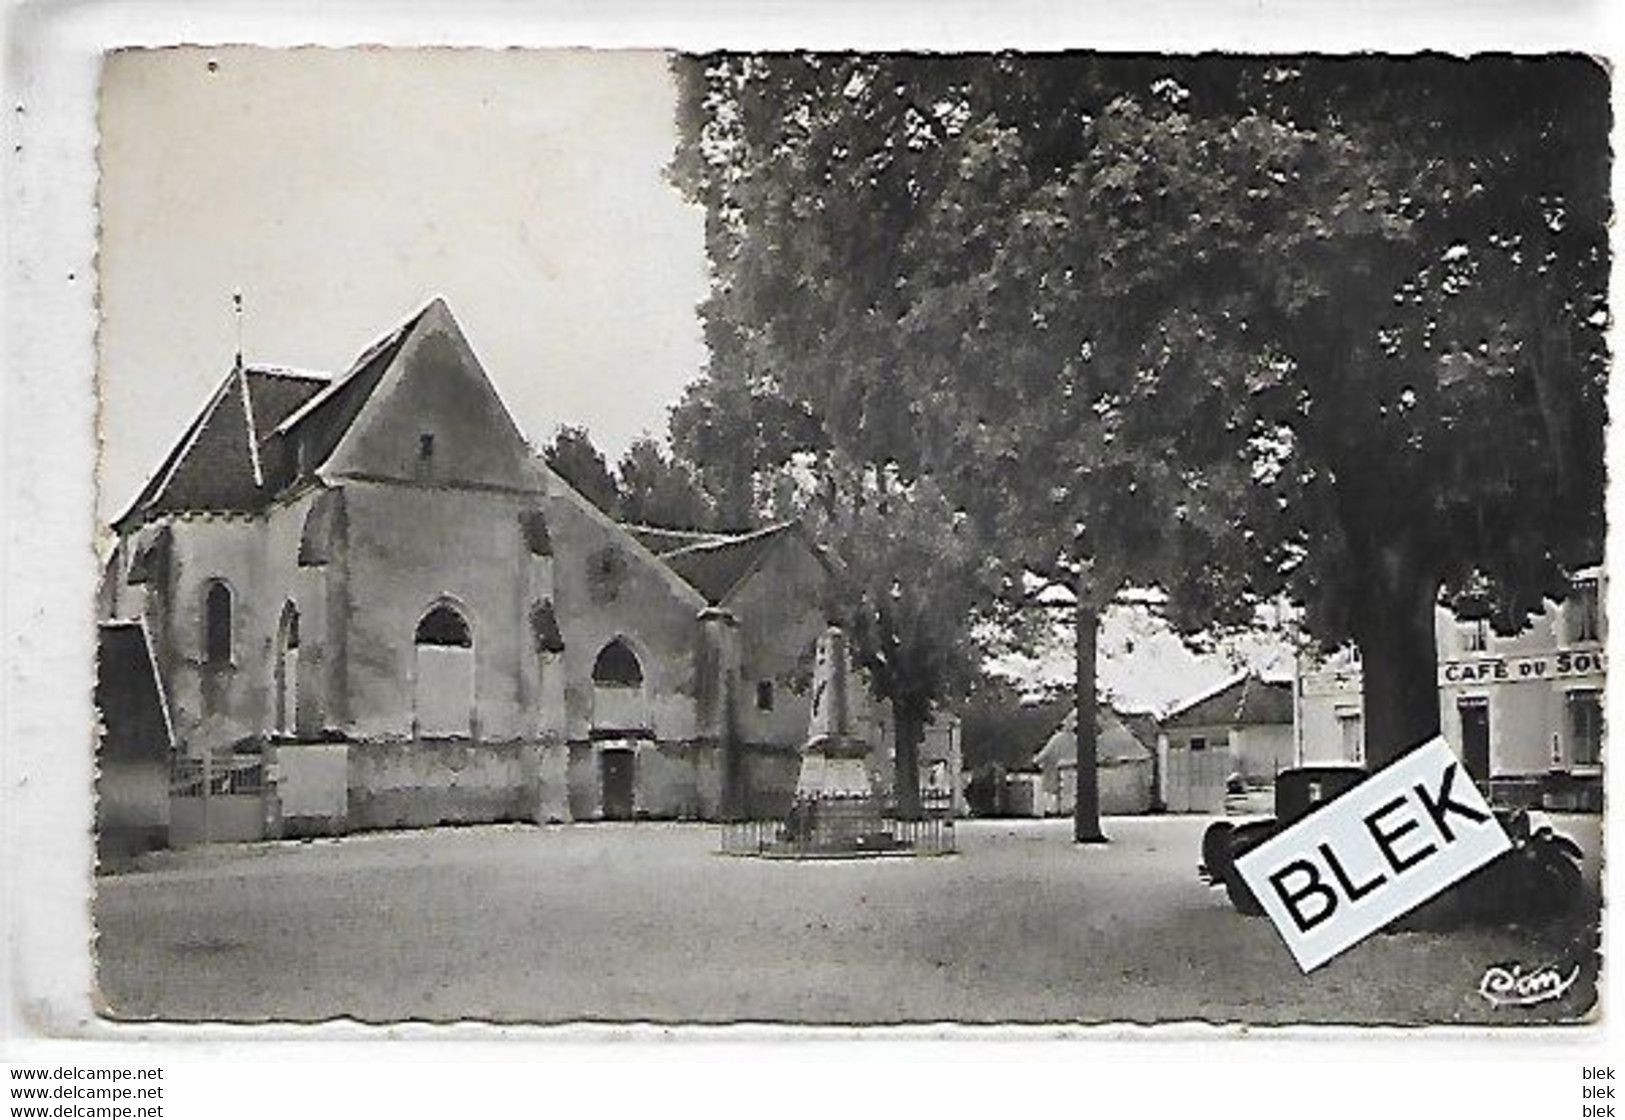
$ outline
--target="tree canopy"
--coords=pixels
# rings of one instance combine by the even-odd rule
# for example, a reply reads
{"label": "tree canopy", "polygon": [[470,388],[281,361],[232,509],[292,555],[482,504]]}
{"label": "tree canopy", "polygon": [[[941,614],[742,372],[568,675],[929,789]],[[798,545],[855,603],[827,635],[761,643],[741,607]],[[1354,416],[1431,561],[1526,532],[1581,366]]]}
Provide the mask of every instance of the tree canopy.
{"label": "tree canopy", "polygon": [[668,455],[654,439],[643,437],[632,443],[618,464],[619,514],[624,521],[666,528],[685,529],[703,529],[713,527],[717,512],[687,464]]}
{"label": "tree canopy", "polygon": [[620,501],[619,486],[604,455],[598,448],[585,428],[566,425],[559,428],[553,439],[543,450],[543,457],[550,468],[602,511],[617,517]]}
{"label": "tree canopy", "polygon": [[546,462],[555,472],[601,510],[622,521],[672,529],[710,529],[718,521],[715,505],[687,463],[667,453],[655,440],[645,435],[633,441],[614,470],[584,427],[563,426],[543,452]]}
{"label": "tree canopy", "polygon": [[[1127,56],[826,56],[798,54],[679,58],[681,143],[673,179],[705,207],[714,284],[704,312],[712,359],[707,381],[683,406],[701,415],[707,392],[773,400],[778,413],[818,418],[808,431],[773,428],[796,450],[833,442],[855,458],[934,479],[1011,569],[1067,577],[1094,606],[1126,580],[1163,589],[1171,619],[1185,628],[1242,623],[1259,603],[1290,595],[1322,643],[1356,642],[1365,657],[1369,758],[1377,763],[1437,729],[1432,610],[1441,593],[1474,592],[1512,629],[1564,586],[1569,569],[1600,557],[1608,209],[1607,74],[1587,58],[1172,58]],[[1080,645],[1080,707],[1094,653]]]}

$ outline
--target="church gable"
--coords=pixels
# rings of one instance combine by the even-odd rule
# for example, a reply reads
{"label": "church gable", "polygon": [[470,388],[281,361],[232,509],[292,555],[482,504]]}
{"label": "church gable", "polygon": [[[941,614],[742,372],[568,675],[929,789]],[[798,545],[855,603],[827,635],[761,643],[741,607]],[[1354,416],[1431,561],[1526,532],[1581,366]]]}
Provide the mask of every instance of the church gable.
{"label": "church gable", "polygon": [[467,485],[529,490],[538,488],[528,446],[444,302],[437,299],[408,327],[388,365],[323,466],[322,473],[414,482],[451,487]]}

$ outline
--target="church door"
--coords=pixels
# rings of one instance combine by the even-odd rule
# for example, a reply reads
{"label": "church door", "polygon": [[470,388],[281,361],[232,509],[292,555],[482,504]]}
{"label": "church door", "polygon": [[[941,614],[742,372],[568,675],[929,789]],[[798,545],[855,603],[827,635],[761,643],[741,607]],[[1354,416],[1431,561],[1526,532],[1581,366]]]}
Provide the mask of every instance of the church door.
{"label": "church door", "polygon": [[603,749],[600,754],[603,818],[607,820],[631,820],[634,812],[635,752],[630,749]]}

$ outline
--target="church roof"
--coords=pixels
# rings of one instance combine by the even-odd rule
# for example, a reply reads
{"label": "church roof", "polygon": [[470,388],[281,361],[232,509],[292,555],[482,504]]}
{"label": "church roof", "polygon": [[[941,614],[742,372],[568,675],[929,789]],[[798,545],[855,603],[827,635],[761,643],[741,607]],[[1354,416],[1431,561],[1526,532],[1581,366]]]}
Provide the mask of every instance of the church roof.
{"label": "church roof", "polygon": [[264,509],[276,495],[316,471],[335,450],[390,366],[413,327],[440,301],[436,300],[364,351],[341,377],[261,365],[233,368],[118,523],[120,530],[152,514],[183,511],[254,513]]}
{"label": "church roof", "polygon": [[693,544],[660,554],[660,559],[697,590],[714,606],[723,603],[732,592],[760,563],[763,557],[783,540],[800,533],[794,521],[739,535]]}
{"label": "church roof", "polygon": [[98,624],[97,669],[94,696],[103,727],[103,750],[114,757],[123,758],[163,751],[176,745],[167,701],[145,628],[141,620],[116,620]]}
{"label": "church roof", "polygon": [[412,330],[428,311],[426,307],[390,333],[376,341],[358,357],[347,372],[279,423],[276,429],[280,453],[278,466],[283,486],[296,481],[301,473],[298,451],[303,451],[303,474],[314,472],[331,455],[360,413]]}
{"label": "church roof", "polygon": [[732,535],[712,531],[689,529],[681,529],[622,522],[620,527],[651,552],[658,556],[697,544],[721,543],[731,539]]}
{"label": "church roof", "polygon": [[269,367],[233,367],[120,521],[121,526],[150,514],[184,510],[248,512],[261,508],[275,490],[274,480],[266,474],[267,445],[278,424],[329,385],[326,375]]}
{"label": "church roof", "polygon": [[1164,727],[1241,726],[1268,724],[1291,724],[1293,719],[1292,687],[1289,682],[1267,681],[1249,672],[1215,691],[1200,697],[1173,711],[1163,721]]}

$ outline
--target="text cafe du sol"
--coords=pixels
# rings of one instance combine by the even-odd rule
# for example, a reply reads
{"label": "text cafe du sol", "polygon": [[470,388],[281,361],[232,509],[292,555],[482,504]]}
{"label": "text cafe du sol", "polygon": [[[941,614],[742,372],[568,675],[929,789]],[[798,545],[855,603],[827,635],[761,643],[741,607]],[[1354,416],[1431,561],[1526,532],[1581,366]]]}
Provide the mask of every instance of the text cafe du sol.
{"label": "text cafe du sol", "polygon": [[1596,674],[1604,672],[1604,656],[1601,651],[1565,652],[1445,663],[1440,668],[1440,684],[1464,684],[1488,682],[1535,681]]}

